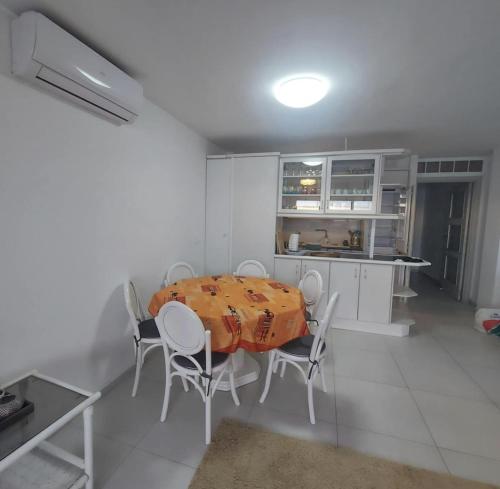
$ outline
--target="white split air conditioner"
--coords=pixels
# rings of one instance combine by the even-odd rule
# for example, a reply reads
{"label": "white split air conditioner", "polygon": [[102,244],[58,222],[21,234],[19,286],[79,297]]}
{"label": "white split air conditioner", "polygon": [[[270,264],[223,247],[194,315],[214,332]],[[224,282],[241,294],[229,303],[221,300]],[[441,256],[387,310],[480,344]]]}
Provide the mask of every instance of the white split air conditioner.
{"label": "white split air conditioner", "polygon": [[12,21],[12,70],[14,74],[52,91],[109,119],[118,124],[131,123],[137,116],[143,100],[143,88],[139,83],[67,32],[38,12],[28,11]]}

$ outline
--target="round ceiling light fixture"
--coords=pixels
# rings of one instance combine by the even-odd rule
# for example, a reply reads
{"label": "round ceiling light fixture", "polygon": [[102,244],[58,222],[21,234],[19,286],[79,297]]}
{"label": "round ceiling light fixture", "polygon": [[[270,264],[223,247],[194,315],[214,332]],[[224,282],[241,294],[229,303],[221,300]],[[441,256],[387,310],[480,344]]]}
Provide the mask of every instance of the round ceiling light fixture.
{"label": "round ceiling light fixture", "polygon": [[323,76],[315,74],[295,74],[279,80],[273,87],[273,93],[276,99],[281,103],[286,106],[294,108],[303,108],[311,106],[315,104],[324,98],[330,89],[330,82]]}

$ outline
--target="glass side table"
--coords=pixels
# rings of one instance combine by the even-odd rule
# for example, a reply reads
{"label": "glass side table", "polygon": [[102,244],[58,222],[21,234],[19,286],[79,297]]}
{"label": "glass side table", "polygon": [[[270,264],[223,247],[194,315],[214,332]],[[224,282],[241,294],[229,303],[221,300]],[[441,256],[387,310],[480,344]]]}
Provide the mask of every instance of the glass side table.
{"label": "glass side table", "polygon": [[[93,405],[100,397],[101,393],[91,393],[34,371],[1,387],[5,390],[33,403],[34,411],[0,432],[0,488],[5,489],[52,488],[79,489],[77,488],[93,489],[93,452],[92,421]],[[83,432],[84,454],[83,459],[47,441],[48,438],[73,419],[83,413],[84,428]]]}

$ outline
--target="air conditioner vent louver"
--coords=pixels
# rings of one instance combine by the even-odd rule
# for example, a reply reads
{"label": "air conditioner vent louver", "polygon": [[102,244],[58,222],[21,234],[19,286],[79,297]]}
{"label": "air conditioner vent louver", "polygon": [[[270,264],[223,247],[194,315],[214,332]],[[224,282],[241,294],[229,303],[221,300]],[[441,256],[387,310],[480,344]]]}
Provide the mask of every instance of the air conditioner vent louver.
{"label": "air conditioner vent louver", "polygon": [[418,163],[418,168],[417,170],[418,174],[426,174],[435,175],[439,174],[452,175],[465,175],[469,174],[478,175],[482,174],[483,170],[483,159],[465,159],[461,158],[459,159],[440,159],[420,160]]}

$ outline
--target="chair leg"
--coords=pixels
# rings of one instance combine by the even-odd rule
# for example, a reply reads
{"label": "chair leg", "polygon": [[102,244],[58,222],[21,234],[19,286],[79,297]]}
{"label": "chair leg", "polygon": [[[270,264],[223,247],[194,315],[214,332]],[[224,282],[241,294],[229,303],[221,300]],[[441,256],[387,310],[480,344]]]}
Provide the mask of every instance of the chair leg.
{"label": "chair leg", "polygon": [[311,378],[307,383],[307,391],[308,399],[309,415],[311,424],[315,424],[314,402],[313,397],[313,378]]}
{"label": "chair leg", "polygon": [[269,354],[269,362],[268,369],[266,374],[266,378],[264,390],[260,398],[259,402],[262,403],[264,402],[268,394],[269,389],[270,387],[271,377],[273,373],[274,367],[274,362],[276,354],[274,350],[272,350]]}
{"label": "chair leg", "polygon": [[181,377],[182,384],[185,392],[188,392],[189,390],[189,386],[187,380],[183,377]]}
{"label": "chair leg", "polygon": [[140,342],[136,347],[135,351],[136,355],[136,365],[134,382],[132,392],[132,397],[136,397],[137,392],[139,383],[142,364],[143,363],[142,356],[143,356],[142,351],[142,346]]}
{"label": "chair leg", "polygon": [[239,398],[236,391],[235,383],[234,372],[232,367],[230,367],[229,374],[230,385],[231,393],[233,400],[236,406],[239,406],[240,404]]}
{"label": "chair leg", "polygon": [[276,374],[278,370],[278,355],[275,355],[276,358],[275,359],[273,363],[272,370],[274,374]]}
{"label": "chair leg", "polygon": [[322,365],[319,366],[320,371],[320,375],[321,379],[322,387],[324,393],[327,393],[326,383],[325,381],[324,370]]}
{"label": "chair leg", "polygon": [[211,401],[212,397],[210,392],[209,391],[207,387],[205,391],[206,392],[205,401],[205,441],[207,445],[210,444],[211,440]]}
{"label": "chair leg", "polygon": [[286,362],[282,362],[281,370],[280,375],[281,378],[284,378],[284,376],[286,369]]}
{"label": "chair leg", "polygon": [[163,422],[166,420],[169,402],[169,399],[171,384],[172,381],[170,375],[170,369],[168,364],[166,362],[165,369],[165,388],[164,397],[161,414],[160,421]]}

